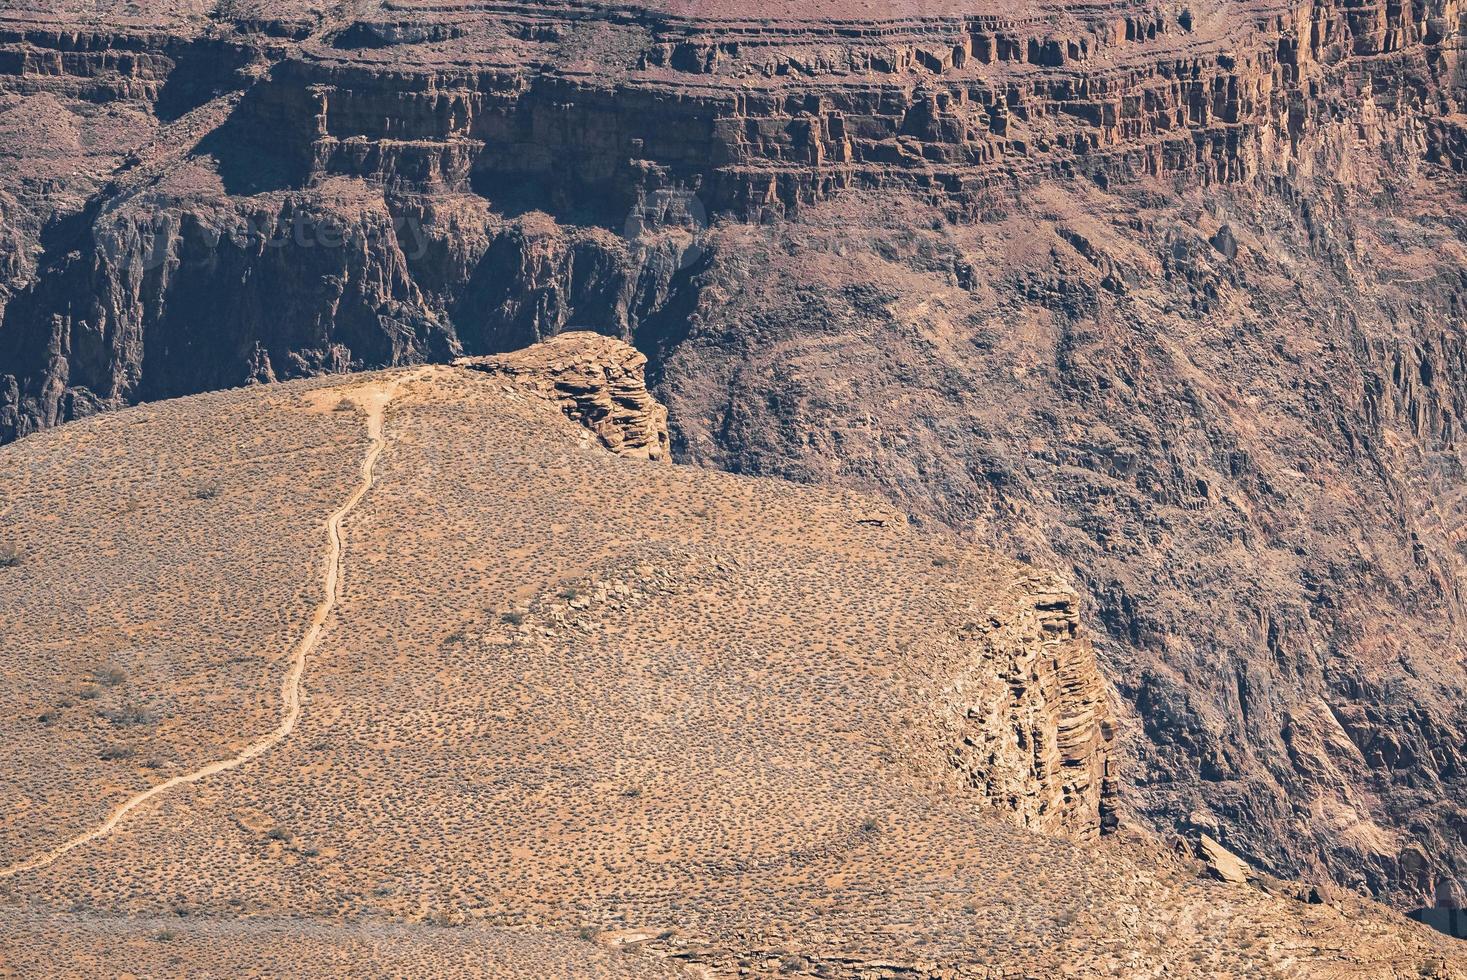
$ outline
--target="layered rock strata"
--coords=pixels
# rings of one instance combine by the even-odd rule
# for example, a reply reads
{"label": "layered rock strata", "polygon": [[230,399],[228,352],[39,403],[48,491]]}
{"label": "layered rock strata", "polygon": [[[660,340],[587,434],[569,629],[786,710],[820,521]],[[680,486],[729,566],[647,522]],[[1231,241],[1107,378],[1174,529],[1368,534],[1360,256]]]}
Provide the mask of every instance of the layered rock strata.
{"label": "layered rock strata", "polygon": [[518,352],[494,357],[460,359],[454,363],[505,378],[559,404],[565,415],[596,434],[603,446],[620,455],[669,462],[667,410],[648,392],[645,381],[646,356],[624,342],[589,332],[575,331],[561,334]]}
{"label": "layered rock strata", "polygon": [[1461,329],[1467,304],[1467,233],[1463,221],[1464,9],[1460,2],[1034,5],[1003,10],[939,2],[880,16],[840,4],[787,4],[755,16],[722,6],[448,3],[178,3],[152,8],[7,0],[0,7],[0,439],[140,400],[341,369],[499,353],[576,326],[629,338],[648,355],[651,384],[672,409],[671,452],[701,465],[858,486],[1073,577],[1121,702],[1120,749],[1130,756],[1123,798],[1136,818],[1212,837],[1266,873],[1326,877],[1409,906],[1462,899],[1467,744],[1461,421],[1467,402]]}
{"label": "layered rock strata", "polygon": [[1119,775],[1113,744],[1114,721],[1090,642],[1080,629],[1077,611],[1078,597],[1054,582],[1040,578],[1023,581],[1023,597],[1006,614],[995,607],[985,617],[963,625],[955,636],[964,655],[939,658],[954,669],[941,693],[944,749],[961,785],[976,791],[994,808],[1013,814],[1022,826],[1086,841],[1116,827]]}

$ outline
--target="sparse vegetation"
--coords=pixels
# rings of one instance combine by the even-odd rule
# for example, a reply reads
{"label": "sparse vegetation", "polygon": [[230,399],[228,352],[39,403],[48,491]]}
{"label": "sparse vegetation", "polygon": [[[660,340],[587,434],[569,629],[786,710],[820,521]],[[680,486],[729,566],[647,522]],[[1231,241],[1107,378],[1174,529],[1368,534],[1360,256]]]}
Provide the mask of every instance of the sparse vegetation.
{"label": "sparse vegetation", "polygon": [[99,709],[98,714],[114,725],[120,727],[136,727],[154,725],[157,720],[156,714],[141,703],[128,698],[115,707]]}
{"label": "sparse vegetation", "polygon": [[[1232,898],[1225,918],[1212,914],[1202,885],[1167,863],[1132,861],[1124,841],[1105,844],[1106,861],[1011,825],[979,791],[955,778],[941,724],[955,680],[1019,639],[996,626],[978,643],[951,635],[979,609],[1027,612],[1020,567],[972,548],[946,566],[920,531],[854,527],[850,496],[567,450],[560,417],[541,434],[533,400],[436,396],[427,385],[395,408],[380,477],[344,526],[343,609],[306,665],[302,726],[274,750],[131,814],[122,830],[35,877],[5,883],[22,904],[0,910],[0,945],[36,883],[94,909],[137,910],[131,948],[146,947],[159,909],[188,905],[169,956],[212,956],[202,937],[237,915],[279,918],[286,931],[299,902],[312,942],[329,943],[337,921],[401,924],[404,943],[462,942],[461,957],[502,927],[520,943],[559,943],[573,954],[539,976],[597,976],[585,963],[663,964],[628,952],[653,935],[682,949],[726,949],[756,976],[832,973],[827,953],[859,948],[882,962],[1010,965],[1047,977],[1123,902],[1146,923],[1181,909],[1188,939],[1153,954],[1137,943],[1095,943],[1104,959],[1182,976],[1195,946],[1221,950],[1207,965],[1219,975],[1236,975],[1242,932],[1264,934],[1270,947],[1328,929],[1333,947],[1349,946],[1351,922],[1313,905],[1280,927],[1275,899],[1248,891]],[[322,595],[322,523],[357,483],[365,442],[340,439],[347,421],[318,410],[251,414],[251,395],[228,393],[227,433],[240,444],[340,447],[213,468],[228,499],[259,498],[222,522],[163,486],[115,543],[118,557],[96,561],[96,535],[58,536],[56,564],[78,578],[12,576],[34,617],[16,617],[11,649],[44,652],[53,674],[3,733],[8,775],[35,804],[29,827],[0,823],[8,853],[31,854],[55,843],[58,828],[87,828],[130,787],[147,787],[230,755],[279,726],[284,658]],[[79,699],[83,684],[98,692],[47,728],[32,721],[42,706]],[[685,516],[712,499],[738,533],[722,534]],[[445,656],[437,640],[467,621],[475,639]],[[1055,943],[1069,902],[1097,902]],[[89,510],[60,501],[59,521],[80,527]],[[128,595],[99,616],[83,600],[93,595]],[[475,928],[435,939],[433,928],[467,921]],[[181,415],[180,440],[208,427]],[[124,464],[139,447],[101,446]],[[483,629],[496,619],[527,630]]]}
{"label": "sparse vegetation", "polygon": [[462,926],[466,924],[466,918],[462,913],[448,910],[434,910],[427,915],[424,920],[426,924],[439,928],[453,928]]}
{"label": "sparse vegetation", "polygon": [[117,664],[104,664],[95,670],[93,674],[93,681],[100,686],[111,688],[116,687],[124,682],[127,676],[126,670]]}

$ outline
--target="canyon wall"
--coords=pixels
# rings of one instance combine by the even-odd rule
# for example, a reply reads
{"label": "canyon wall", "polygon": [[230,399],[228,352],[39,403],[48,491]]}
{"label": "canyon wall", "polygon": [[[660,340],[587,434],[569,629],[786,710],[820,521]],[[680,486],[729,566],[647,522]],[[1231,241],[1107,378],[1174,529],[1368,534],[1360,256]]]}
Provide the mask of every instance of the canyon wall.
{"label": "canyon wall", "polygon": [[82,19],[0,2],[0,304],[0,439],[140,400],[321,372],[504,352],[577,326],[630,339],[649,357],[652,384],[671,410],[671,452],[686,462],[873,489],[915,517],[965,529],[1073,580],[1122,707],[1120,816],[1213,837],[1266,871],[1335,879],[1407,906],[1463,898],[1467,793],[1462,551],[1467,290],[1467,75],[1461,2],[1032,5],[999,15],[919,3],[881,20],[829,5],[764,22],[708,4],[696,15],[648,6],[365,3],[344,19],[323,8],[263,0]]}

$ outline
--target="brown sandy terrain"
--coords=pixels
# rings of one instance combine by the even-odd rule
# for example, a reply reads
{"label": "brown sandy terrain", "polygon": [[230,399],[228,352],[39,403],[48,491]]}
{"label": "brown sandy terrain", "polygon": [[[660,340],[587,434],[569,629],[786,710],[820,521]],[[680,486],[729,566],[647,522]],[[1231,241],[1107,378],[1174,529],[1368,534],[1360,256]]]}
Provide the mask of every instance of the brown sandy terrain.
{"label": "brown sandy terrain", "polygon": [[[5,457],[0,535],[22,563],[4,571],[6,600],[0,607],[0,727],[9,757],[0,774],[8,804],[0,815],[0,865],[6,865],[87,830],[127,795],[239,750],[276,721],[282,670],[321,591],[319,563],[301,558],[320,551],[322,516],[339,504],[359,462],[362,423],[356,413],[302,407],[282,411],[267,431],[249,411],[216,413],[182,425],[175,412],[142,411],[119,430],[108,423]],[[257,410],[272,414],[279,406],[267,397]]]}
{"label": "brown sandy terrain", "polygon": [[0,0],[0,441],[129,404],[252,383],[504,352],[576,327],[631,339],[650,359],[655,390],[671,410],[670,454],[685,463],[852,487],[1074,580],[1117,694],[1126,807],[1156,828],[1212,837],[1275,874],[1334,882],[1405,907],[1467,901],[1467,563],[1464,559],[1467,259],[1467,7],[1459,0],[1096,2],[785,0],[776,3],[439,0]]}
{"label": "brown sandy terrain", "polygon": [[694,980],[698,974],[651,957],[625,955],[616,947],[581,938],[577,932],[530,932],[480,926],[451,928],[384,923],[336,925],[297,920],[181,920],[171,915],[148,919],[23,913],[3,918],[4,944],[0,951],[0,977],[47,977],[180,976],[226,980],[249,978],[390,977],[538,980],[555,977],[597,980]]}
{"label": "brown sandy terrain", "polygon": [[[3,770],[28,789],[0,858],[11,867],[101,819],[118,798],[174,775],[95,758],[81,701],[66,724],[43,724],[27,711],[75,684],[75,665],[98,648],[99,617],[53,598],[101,564],[83,545],[105,533],[111,511],[56,508],[82,499],[78,483],[132,494],[162,530],[105,562],[123,582],[109,611],[181,678],[168,709],[133,726],[139,748],[197,768],[240,752],[292,717],[291,650],[305,654],[296,726],[247,761],[149,797],[104,834],[0,881],[0,959],[15,975],[338,975],[507,976],[660,976],[671,958],[714,975],[973,977],[1048,975],[1462,976],[1467,964],[1452,942],[1381,907],[1342,897],[1310,905],[1279,884],[1206,881],[1198,865],[1131,831],[1102,838],[1107,710],[1086,693],[1095,664],[1073,620],[1074,596],[1049,577],[906,522],[869,498],[616,456],[548,400],[504,374],[449,367],[305,382],[172,401],[62,428],[0,450],[8,495],[0,535],[21,545],[1,584],[51,616],[48,657],[6,640],[2,664],[33,700],[10,712]],[[186,587],[155,600],[147,569],[187,559]],[[218,486],[212,497],[180,492],[184,453]],[[330,587],[332,514],[342,535],[339,589]],[[308,448],[237,464],[242,446]],[[329,613],[313,647],[299,644],[319,610]],[[58,781],[45,751],[75,760]],[[210,618],[216,608],[243,624],[230,633]],[[992,736],[986,763],[962,752]],[[365,405],[384,408],[380,443]],[[248,709],[217,694],[246,690]],[[232,656],[253,669],[230,675]]]}

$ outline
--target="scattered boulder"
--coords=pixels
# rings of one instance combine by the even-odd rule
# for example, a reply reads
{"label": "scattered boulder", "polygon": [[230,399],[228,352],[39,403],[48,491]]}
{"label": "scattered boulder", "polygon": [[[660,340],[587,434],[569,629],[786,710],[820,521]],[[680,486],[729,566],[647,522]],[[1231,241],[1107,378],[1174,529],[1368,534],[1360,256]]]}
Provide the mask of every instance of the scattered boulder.
{"label": "scattered boulder", "polygon": [[1224,847],[1210,836],[1202,834],[1198,844],[1197,855],[1214,875],[1223,881],[1239,884],[1244,884],[1257,875],[1253,869],[1242,859]]}

